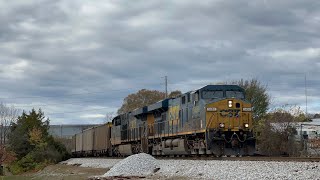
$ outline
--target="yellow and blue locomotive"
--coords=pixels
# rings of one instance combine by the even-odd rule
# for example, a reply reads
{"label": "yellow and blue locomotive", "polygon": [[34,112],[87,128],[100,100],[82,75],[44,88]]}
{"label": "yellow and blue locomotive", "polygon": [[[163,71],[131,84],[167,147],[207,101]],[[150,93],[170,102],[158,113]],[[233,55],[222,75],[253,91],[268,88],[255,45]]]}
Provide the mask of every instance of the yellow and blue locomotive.
{"label": "yellow and blue locomotive", "polygon": [[197,90],[185,93],[176,98],[166,99],[154,104],[141,108],[129,113],[117,116],[113,121],[113,125],[111,131],[111,142],[114,154],[129,155],[134,153],[145,152],[155,155],[184,155],[199,154],[230,155],[253,155],[255,148],[255,140],[252,128],[252,107],[250,103],[245,100],[245,95],[244,91],[241,87],[234,85],[208,85]]}
{"label": "yellow and blue locomotive", "polygon": [[[234,85],[208,85],[199,89],[181,95],[175,98],[165,99],[156,103],[135,110],[131,112],[116,116],[112,121],[112,125],[104,125],[99,129],[105,129],[108,131],[107,136],[98,136],[98,127],[87,130],[94,132],[85,134],[83,133],[78,134],[74,137],[75,148],[73,153],[76,155],[96,155],[125,156],[137,153],[143,152],[158,156],[177,155],[199,155],[203,154],[220,156],[223,155],[253,155],[255,151],[255,138],[253,133],[252,116],[252,105],[246,100],[244,91],[241,87]],[[93,135],[87,137],[86,134]],[[92,139],[92,143],[88,140]]]}

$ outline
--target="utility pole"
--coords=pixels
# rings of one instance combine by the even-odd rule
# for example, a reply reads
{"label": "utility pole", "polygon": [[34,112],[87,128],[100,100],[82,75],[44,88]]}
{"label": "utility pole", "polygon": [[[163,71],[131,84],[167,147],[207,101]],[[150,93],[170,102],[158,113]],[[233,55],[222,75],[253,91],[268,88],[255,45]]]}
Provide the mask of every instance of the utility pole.
{"label": "utility pole", "polygon": [[305,73],[305,91],[306,105],[306,119],[308,115],[308,105],[307,92],[307,77]]}
{"label": "utility pole", "polygon": [[165,76],[165,98],[169,97],[168,96],[167,86],[168,86],[167,80],[167,76]]}

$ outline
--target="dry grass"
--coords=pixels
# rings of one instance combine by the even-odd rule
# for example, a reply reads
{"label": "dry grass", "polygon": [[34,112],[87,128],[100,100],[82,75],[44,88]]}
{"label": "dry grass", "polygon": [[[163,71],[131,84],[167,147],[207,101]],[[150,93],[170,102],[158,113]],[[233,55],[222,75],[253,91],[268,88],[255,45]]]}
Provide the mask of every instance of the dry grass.
{"label": "dry grass", "polygon": [[109,169],[93,168],[89,168],[74,166],[65,165],[59,164],[55,164],[57,165],[51,165],[38,172],[32,173],[28,173],[16,176],[10,176],[4,177],[1,179],[0,177],[0,180],[4,179],[5,180],[18,180],[22,179],[43,180],[43,179],[50,180],[86,180],[93,176],[96,176],[105,174],[108,170]]}

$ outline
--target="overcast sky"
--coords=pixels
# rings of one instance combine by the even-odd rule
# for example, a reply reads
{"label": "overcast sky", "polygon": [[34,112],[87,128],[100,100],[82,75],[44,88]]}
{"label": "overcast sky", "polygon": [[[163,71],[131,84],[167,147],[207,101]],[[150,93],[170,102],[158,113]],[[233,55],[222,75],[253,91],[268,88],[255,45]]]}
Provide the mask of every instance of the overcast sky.
{"label": "overcast sky", "polygon": [[110,0],[106,1],[86,0],[36,0],[14,1],[0,0],[0,101],[27,111],[33,108],[42,108],[53,124],[69,124],[102,123],[106,114],[115,111],[120,107],[124,97],[143,88],[149,89],[164,90],[164,76],[168,76],[170,91],[178,89],[184,92],[195,89],[210,83],[256,78],[269,87],[268,91],[272,98],[272,107],[288,104],[296,104],[305,109],[305,74],[307,78],[308,102],[308,109],[310,113],[320,112],[320,0],[236,0],[204,0],[200,1],[174,0],[167,1],[163,0]]}

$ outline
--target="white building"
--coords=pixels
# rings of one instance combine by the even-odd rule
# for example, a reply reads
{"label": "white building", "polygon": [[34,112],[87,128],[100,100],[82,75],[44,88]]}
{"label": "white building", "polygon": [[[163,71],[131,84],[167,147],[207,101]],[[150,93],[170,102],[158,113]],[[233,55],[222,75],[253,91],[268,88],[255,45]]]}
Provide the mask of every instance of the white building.
{"label": "white building", "polygon": [[[291,123],[290,125],[296,128],[297,133],[295,137],[297,141],[303,143],[303,154],[313,156],[320,156],[320,119],[312,119],[312,121],[310,122],[305,122]],[[276,130],[280,131],[288,126],[288,123],[272,123],[273,128]]]}
{"label": "white building", "polygon": [[312,121],[310,122],[297,123],[296,127],[298,134],[297,133],[297,138],[300,138],[304,136],[304,137],[309,139],[320,138],[320,119],[312,119]]}
{"label": "white building", "polygon": [[312,119],[312,121],[311,122],[299,123],[297,126],[298,135],[297,136],[298,139],[303,140],[304,146],[304,152],[309,155],[314,156],[320,156],[320,119]]}

